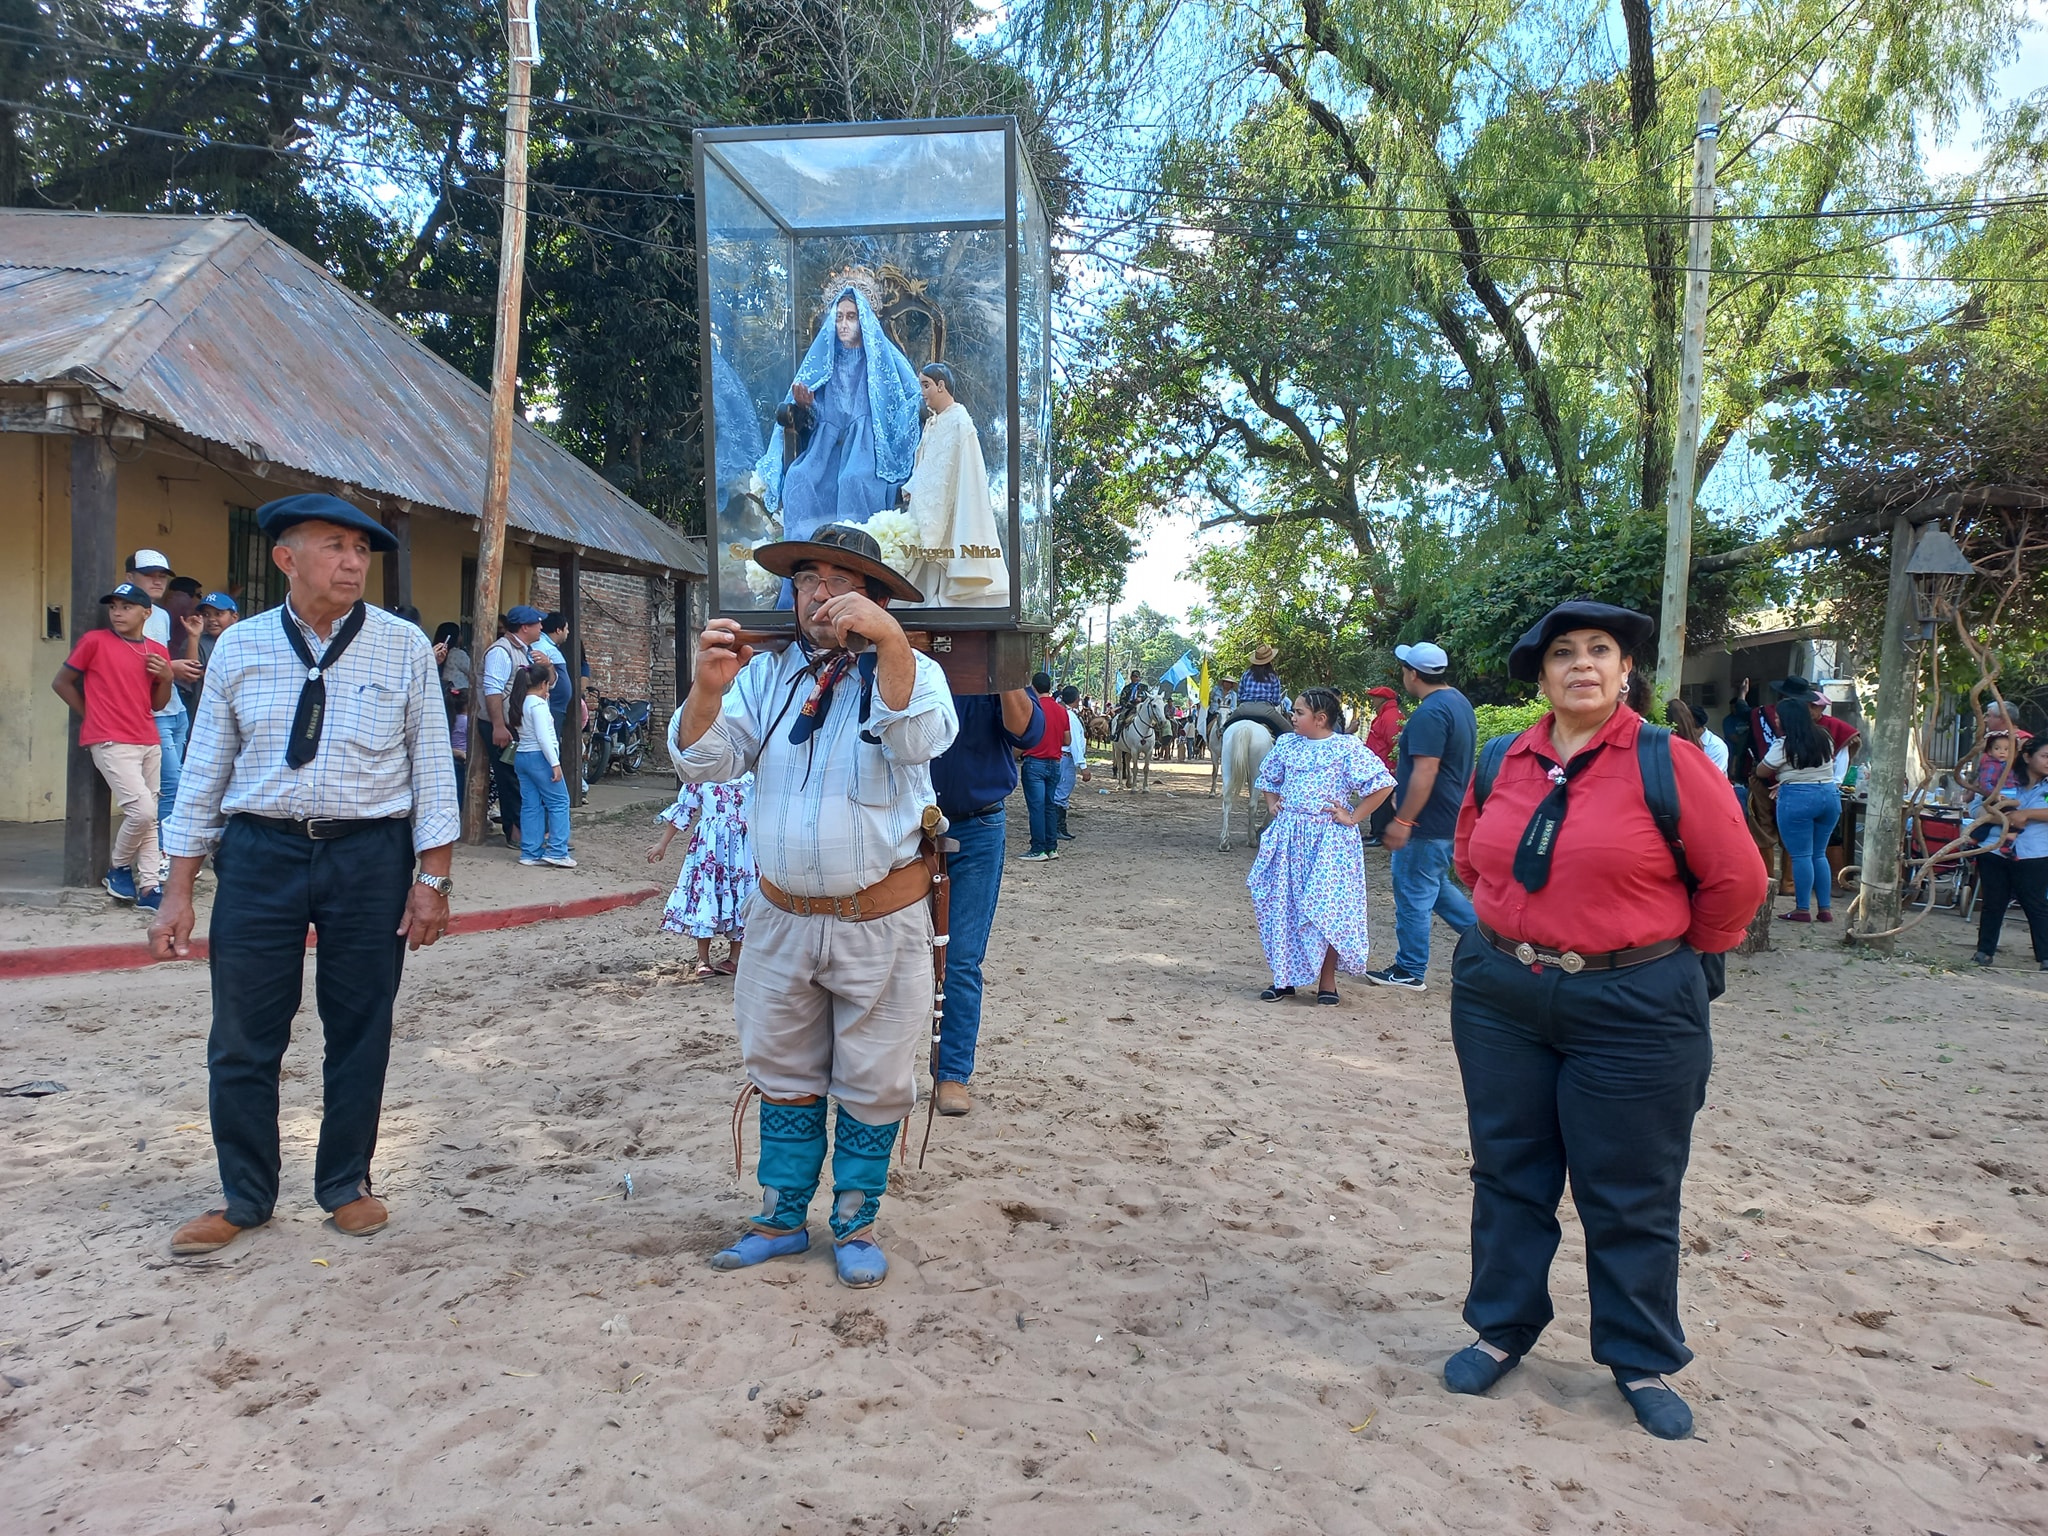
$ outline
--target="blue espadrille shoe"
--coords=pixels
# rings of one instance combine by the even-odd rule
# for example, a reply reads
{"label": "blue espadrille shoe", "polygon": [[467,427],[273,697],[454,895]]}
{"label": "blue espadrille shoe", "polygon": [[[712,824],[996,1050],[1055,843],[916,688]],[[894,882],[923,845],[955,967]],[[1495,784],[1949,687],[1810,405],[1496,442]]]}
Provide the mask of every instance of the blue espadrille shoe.
{"label": "blue espadrille shoe", "polygon": [[751,1267],[775,1258],[800,1254],[808,1250],[810,1242],[807,1227],[788,1234],[772,1234],[756,1230],[749,1231],[732,1244],[713,1255],[709,1263],[715,1270],[734,1270]]}
{"label": "blue espadrille shoe", "polygon": [[1511,1355],[1503,1360],[1497,1359],[1475,1343],[1456,1353],[1444,1363],[1443,1376],[1447,1388],[1456,1394],[1479,1395],[1487,1392],[1520,1363],[1521,1356]]}
{"label": "blue espadrille shoe", "polygon": [[1653,1384],[1631,1386],[1630,1381],[1642,1381],[1644,1372],[1614,1370],[1617,1387],[1629,1403],[1640,1425],[1654,1437],[1665,1440],[1683,1440],[1693,1436],[1694,1421],[1691,1409],[1682,1397],[1663,1383],[1661,1377],[1652,1377]]}
{"label": "blue espadrille shoe", "polygon": [[840,1282],[850,1288],[869,1288],[880,1284],[888,1273],[888,1260],[879,1245],[863,1237],[836,1243],[834,1251],[835,1264]]}

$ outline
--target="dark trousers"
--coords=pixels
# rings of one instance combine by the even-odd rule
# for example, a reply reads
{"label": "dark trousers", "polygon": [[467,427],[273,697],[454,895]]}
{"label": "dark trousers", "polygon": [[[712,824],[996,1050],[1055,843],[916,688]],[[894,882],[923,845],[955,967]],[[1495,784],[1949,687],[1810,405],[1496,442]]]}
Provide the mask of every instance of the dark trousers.
{"label": "dark trousers", "polygon": [[405,942],[396,932],[405,912],[414,866],[410,820],[399,819],[338,839],[316,842],[241,815],[231,819],[215,858],[218,883],[209,933],[213,1010],[208,1056],[211,1124],[229,1221],[238,1226],[258,1225],[272,1215],[280,1181],[279,1070],[301,1002],[308,925],[318,934],[316,998],[324,1036],[324,1108],[315,1160],[314,1191],[320,1205],[330,1212],[368,1192]]}
{"label": "dark trousers", "polygon": [[1995,956],[2008,906],[2015,898],[2020,903],[2030,928],[2034,957],[2039,964],[2048,965],[2048,857],[2025,859],[2006,859],[1995,854],[1979,855],[1976,864],[1981,883],[1978,952]]}
{"label": "dark trousers", "polygon": [[1568,1176],[1586,1240],[1593,1359],[1620,1370],[1648,1375],[1676,1371],[1690,1360],[1677,1310],[1681,1185],[1689,1155],[1691,1129],[1711,1068],[1708,1001],[1699,958],[1691,949],[1620,971],[1585,971],[1574,977],[1548,966],[1539,973],[1492,948],[1474,928],[1462,937],[1453,963],[1452,1038],[1465,1088],[1473,1164],[1472,1281],[1463,1316],[1485,1341],[1513,1354],[1527,1353],[1553,1316],[1546,1279],[1561,1236],[1556,1209]]}
{"label": "dark trousers", "polygon": [[[500,813],[500,824],[509,844],[518,842],[513,830],[522,828],[521,814],[522,794],[516,762],[504,761],[503,749],[492,747],[490,762]],[[490,739],[486,725],[486,742]]]}

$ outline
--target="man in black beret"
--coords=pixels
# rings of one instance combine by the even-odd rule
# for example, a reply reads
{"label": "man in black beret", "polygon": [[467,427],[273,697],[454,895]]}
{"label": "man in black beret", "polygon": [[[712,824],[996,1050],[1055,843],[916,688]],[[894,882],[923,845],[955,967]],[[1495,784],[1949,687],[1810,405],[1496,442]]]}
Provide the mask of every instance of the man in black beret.
{"label": "man in black beret", "polygon": [[459,821],[447,723],[430,641],[417,626],[363,601],[372,553],[396,547],[391,534],[361,510],[334,496],[309,493],[266,504],[256,516],[290,585],[284,604],[221,633],[207,669],[180,797],[163,839],[172,867],[149,943],[159,960],[190,955],[193,879],[211,854],[218,879],[209,933],[213,1018],[207,1053],[211,1126],[226,1202],[185,1224],[171,1240],[174,1255],[209,1253],[270,1219],[280,1186],[279,1070],[302,999],[307,927],[318,935],[316,996],[324,1034],[324,1100],[313,1192],[343,1234],[367,1237],[389,1220],[370,1180],[403,954],[435,941],[447,930],[451,856]]}

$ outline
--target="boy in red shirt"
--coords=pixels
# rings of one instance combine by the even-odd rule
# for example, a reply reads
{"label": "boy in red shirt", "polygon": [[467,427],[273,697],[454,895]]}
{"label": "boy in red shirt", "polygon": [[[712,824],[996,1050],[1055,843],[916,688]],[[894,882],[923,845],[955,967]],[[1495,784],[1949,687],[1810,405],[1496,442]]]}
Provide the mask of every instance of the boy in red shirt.
{"label": "boy in red shirt", "polygon": [[79,742],[89,750],[123,817],[103,886],[115,898],[154,911],[160,903],[157,819],[161,748],[153,713],[167,704],[174,683],[168,653],[162,645],[143,634],[153,601],[141,587],[125,581],[99,601],[107,607],[111,628],[90,630],[81,636],[51,686],[80,719]]}

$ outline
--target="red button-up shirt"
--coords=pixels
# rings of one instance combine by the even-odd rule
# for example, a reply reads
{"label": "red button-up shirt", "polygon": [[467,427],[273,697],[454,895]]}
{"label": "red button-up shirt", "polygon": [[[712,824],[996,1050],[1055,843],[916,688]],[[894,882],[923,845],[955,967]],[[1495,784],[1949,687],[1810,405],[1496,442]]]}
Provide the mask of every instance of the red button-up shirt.
{"label": "red button-up shirt", "polygon": [[1680,811],[1680,834],[1698,889],[1689,895],[1644,799],[1636,746],[1642,718],[1622,705],[1582,752],[1601,747],[1598,757],[1571,781],[1567,815],[1556,841],[1549,880],[1532,895],[1513,876],[1514,855],[1532,814],[1550,791],[1549,769],[1557,759],[1549,714],[1519,738],[1505,756],[1482,814],[1469,787],[1457,824],[1454,859],[1471,891],[1477,916],[1500,935],[1549,949],[1593,954],[1645,946],[1680,937],[1700,952],[1726,952],[1742,939],[1766,892],[1767,875],[1729,783],[1698,748],[1674,736],[1671,751]]}

